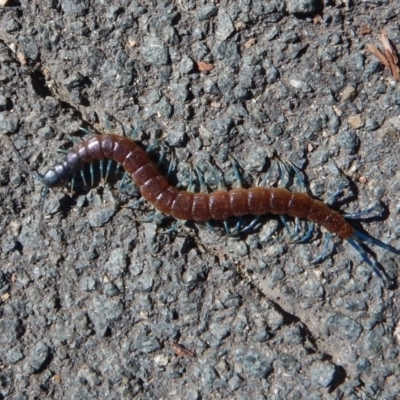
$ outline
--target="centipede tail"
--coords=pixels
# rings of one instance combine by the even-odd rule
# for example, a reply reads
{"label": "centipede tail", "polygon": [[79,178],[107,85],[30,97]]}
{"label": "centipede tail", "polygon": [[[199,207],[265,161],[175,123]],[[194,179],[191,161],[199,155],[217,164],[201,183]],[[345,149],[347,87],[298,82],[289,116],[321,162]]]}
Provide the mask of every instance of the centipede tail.
{"label": "centipede tail", "polygon": [[267,214],[284,215],[309,221],[322,226],[328,231],[349,242],[352,247],[357,251],[378,276],[382,276],[377,264],[369,259],[359,242],[367,242],[380,247],[392,253],[400,255],[400,251],[395,248],[356,230],[346,221],[344,216],[321,201],[313,198],[303,192],[293,192],[281,187],[265,188],[267,187],[237,188],[228,191],[219,189],[209,193],[193,193],[188,191],[180,190],[169,184],[168,180],[162,175],[155,163],[151,161],[147,153],[132,140],[128,138],[112,134],[96,135],[81,143],[71,152],[66,155],[62,161],[57,163],[42,176],[37,177],[46,186],[42,192],[41,213],[43,212],[43,202],[49,188],[61,185],[70,180],[81,168],[85,164],[89,164],[94,161],[108,159],[120,164],[138,187],[143,197],[159,211],[180,220],[193,220],[197,222],[206,222],[210,220],[222,221],[232,217],[241,217],[245,215],[253,215],[257,216]]}

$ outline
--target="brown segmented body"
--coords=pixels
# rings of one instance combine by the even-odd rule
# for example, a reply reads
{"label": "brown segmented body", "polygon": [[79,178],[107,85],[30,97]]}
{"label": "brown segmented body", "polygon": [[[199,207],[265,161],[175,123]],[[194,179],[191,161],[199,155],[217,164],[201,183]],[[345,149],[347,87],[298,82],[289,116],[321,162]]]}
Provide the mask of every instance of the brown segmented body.
{"label": "brown segmented body", "polygon": [[342,215],[319,200],[311,198],[307,193],[293,192],[283,188],[276,188],[254,187],[248,189],[238,188],[227,191],[218,190],[210,193],[193,193],[186,191],[181,191],[170,185],[166,178],[162,176],[157,167],[150,159],[147,153],[132,140],[122,136],[111,134],[93,136],[80,144],[59,163],[55,164],[53,168],[44,175],[43,182],[49,187],[58,185],[70,179],[83,163],[90,163],[96,160],[111,159],[121,164],[125,170],[140,189],[142,196],[147,200],[158,210],[177,219],[204,222],[210,220],[224,220],[233,216],[238,217],[246,215],[283,214],[311,221],[324,227],[330,232],[335,233],[342,239],[351,238],[354,234],[354,230],[350,224],[346,222]]}

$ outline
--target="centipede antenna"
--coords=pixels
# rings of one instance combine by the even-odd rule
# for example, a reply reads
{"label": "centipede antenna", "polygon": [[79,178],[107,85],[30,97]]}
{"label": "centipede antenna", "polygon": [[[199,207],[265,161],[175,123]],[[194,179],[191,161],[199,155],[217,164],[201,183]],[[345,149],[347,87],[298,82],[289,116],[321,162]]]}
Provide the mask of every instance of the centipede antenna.
{"label": "centipede antenna", "polygon": [[377,263],[369,258],[366,252],[360,245],[355,238],[348,238],[347,240],[354,249],[360,254],[364,261],[365,262],[369,265],[378,277],[383,278],[382,273]]}
{"label": "centipede antenna", "polygon": [[330,241],[331,239],[331,234],[328,232],[324,234],[324,243],[322,251],[315,259],[311,261],[312,264],[316,264],[322,262],[328,254]]}
{"label": "centipede antenna", "polygon": [[57,149],[57,153],[66,154],[67,154],[69,153],[70,152],[64,149]]}
{"label": "centipede antenna", "polygon": [[382,206],[380,202],[378,202],[373,205],[365,210],[349,214],[342,215],[347,219],[359,219],[364,217],[376,211],[377,211],[378,216],[382,216],[383,210],[382,211]]}
{"label": "centipede antenna", "polygon": [[395,254],[400,255],[400,250],[379,240],[359,231],[355,230],[353,235],[361,241],[370,243],[379,247],[385,250]]}
{"label": "centipede antenna", "polygon": [[242,188],[242,185],[241,176],[238,169],[236,160],[231,156],[229,154],[229,159],[233,168],[235,177],[236,185],[237,188]]}

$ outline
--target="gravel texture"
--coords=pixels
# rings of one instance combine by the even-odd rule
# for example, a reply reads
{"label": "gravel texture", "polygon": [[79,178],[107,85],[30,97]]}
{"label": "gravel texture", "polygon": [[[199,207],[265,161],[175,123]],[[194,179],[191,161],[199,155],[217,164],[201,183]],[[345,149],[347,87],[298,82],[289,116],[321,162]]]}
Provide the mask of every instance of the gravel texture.
{"label": "gravel texture", "polygon": [[[42,172],[60,158],[57,149],[69,149],[82,133],[78,128],[121,133],[132,131],[145,147],[156,142],[152,157],[165,150],[167,159],[176,158],[171,181],[184,181],[191,165],[200,168],[210,189],[218,184],[208,162],[223,173],[228,186],[235,180],[229,156],[236,159],[247,187],[263,178],[274,155],[290,161],[306,172],[310,194],[328,200],[344,179],[340,171],[352,181],[340,206],[347,213],[365,209],[379,199],[384,205],[383,218],[373,218],[362,225],[368,233],[400,248],[400,175],[399,171],[400,85],[365,48],[368,43],[379,45],[379,31],[384,28],[395,47],[400,50],[399,1],[248,0],[209,2],[194,0],[167,1],[12,0],[0,4],[0,399],[220,399],[395,399],[400,391],[399,343],[400,328],[397,284],[387,289],[349,245],[334,239],[334,251],[319,265],[309,263],[321,250],[322,236],[307,244],[293,244],[277,218],[263,217],[259,226],[238,241],[189,222],[173,233],[161,234],[174,222],[162,217],[147,221],[152,209],[139,203],[127,209],[128,199],[137,200],[138,190],[125,182],[121,193],[111,184],[100,184],[90,191],[53,189],[46,199],[43,234],[38,228],[41,186],[25,170]],[[374,247],[374,254],[396,283],[400,258]],[[19,161],[8,137],[26,161]]]}

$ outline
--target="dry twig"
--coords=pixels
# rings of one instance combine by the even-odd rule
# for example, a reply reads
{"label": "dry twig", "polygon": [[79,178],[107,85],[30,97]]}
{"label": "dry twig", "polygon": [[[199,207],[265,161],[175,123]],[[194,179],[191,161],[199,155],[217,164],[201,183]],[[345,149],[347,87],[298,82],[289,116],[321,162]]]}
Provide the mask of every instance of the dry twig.
{"label": "dry twig", "polygon": [[384,52],[382,53],[378,48],[373,45],[367,45],[367,49],[374,55],[378,58],[381,63],[390,70],[392,74],[396,81],[400,81],[400,68],[399,61],[396,49],[394,47],[390,42],[387,35],[387,32],[383,30],[380,35],[380,38],[383,46]]}

